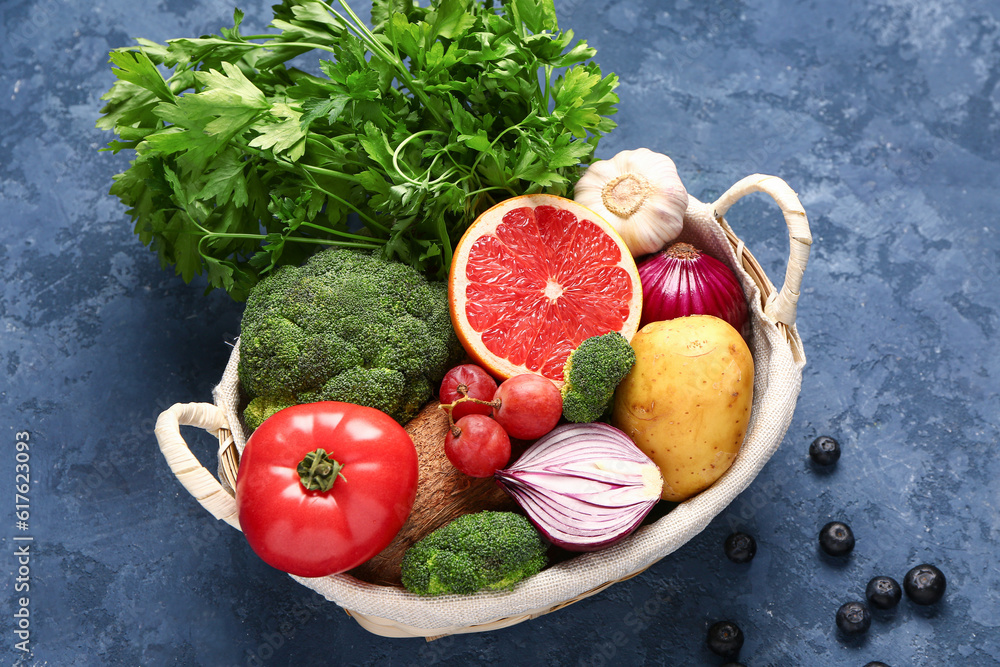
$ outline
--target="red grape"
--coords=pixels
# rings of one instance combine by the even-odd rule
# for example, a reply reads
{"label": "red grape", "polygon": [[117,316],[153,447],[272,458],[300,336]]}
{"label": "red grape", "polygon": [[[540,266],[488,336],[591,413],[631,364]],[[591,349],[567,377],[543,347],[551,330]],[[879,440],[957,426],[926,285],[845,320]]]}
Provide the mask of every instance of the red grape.
{"label": "red grape", "polygon": [[445,452],[450,462],[459,470],[467,475],[480,478],[493,476],[494,472],[507,464],[511,454],[511,445],[507,433],[493,418],[479,414],[471,414],[459,419],[447,434],[445,440]]}
{"label": "red grape", "polygon": [[[475,364],[464,364],[455,367],[448,371],[442,381],[439,394],[439,400],[444,405],[453,404],[463,396],[458,388],[463,387],[470,398],[486,401],[491,401],[497,389],[497,383],[485,370]],[[457,420],[469,414],[489,415],[492,409],[490,405],[485,405],[471,401],[464,401],[453,405],[451,414],[453,419]]]}
{"label": "red grape", "polygon": [[510,437],[528,440],[539,438],[553,429],[557,424],[562,414],[562,397],[560,391],[553,382],[542,376],[531,374],[522,374],[511,378],[501,383],[494,396],[494,401],[499,400],[499,407],[493,409],[493,417],[507,432]]}

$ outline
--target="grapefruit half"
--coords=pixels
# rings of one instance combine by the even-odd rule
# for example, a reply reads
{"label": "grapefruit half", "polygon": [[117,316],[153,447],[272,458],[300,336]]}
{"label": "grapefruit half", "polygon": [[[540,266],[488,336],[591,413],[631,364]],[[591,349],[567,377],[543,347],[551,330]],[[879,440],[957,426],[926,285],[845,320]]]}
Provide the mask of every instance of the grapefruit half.
{"label": "grapefruit half", "polygon": [[467,353],[483,367],[502,380],[525,372],[542,375],[561,385],[564,365],[570,353],[586,338],[615,331],[630,340],[638,328],[642,305],[642,289],[636,265],[626,244],[609,223],[590,210],[569,199],[551,195],[537,194],[514,197],[488,210],[477,218],[456,246],[449,276],[449,300],[453,325]]}

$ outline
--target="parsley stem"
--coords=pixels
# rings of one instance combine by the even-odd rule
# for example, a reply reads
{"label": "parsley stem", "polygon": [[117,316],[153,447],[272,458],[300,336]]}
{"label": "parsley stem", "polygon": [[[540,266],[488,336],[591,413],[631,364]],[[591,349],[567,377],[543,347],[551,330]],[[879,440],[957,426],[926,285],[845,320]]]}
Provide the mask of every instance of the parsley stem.
{"label": "parsley stem", "polygon": [[[400,76],[402,82],[420,101],[425,109],[428,110],[441,127],[449,127],[450,123],[440,115],[439,111],[431,102],[425,91],[420,87],[401,59],[386,48],[355,13],[345,0],[338,0],[338,2],[352,20],[346,18],[323,0],[317,0],[325,9],[343,22],[368,48],[373,54],[394,67]],[[389,23],[391,28],[391,19]]]}
{"label": "parsley stem", "polygon": [[516,192],[510,187],[506,185],[499,185],[497,186],[493,186],[485,187],[470,191],[465,194],[469,197],[472,197],[481,194],[493,191],[502,191],[507,193],[512,196],[517,196],[518,193]]}
{"label": "parsley stem", "polygon": [[311,143],[321,145],[343,143],[356,143],[360,136],[356,133],[350,133],[348,134],[342,134],[334,136],[318,135],[310,135],[306,137],[308,143]]}
{"label": "parsley stem", "polygon": [[351,18],[347,18],[323,0],[317,0],[326,10],[338,19],[365,44],[371,52],[387,62],[396,65],[401,64],[398,60],[394,62],[387,50],[367,28],[344,0],[338,0],[341,6]]}
{"label": "parsley stem", "polygon": [[336,54],[336,50],[329,46],[317,43],[303,42],[276,42],[272,43],[265,43],[258,46],[267,48],[276,46],[287,47],[301,47],[314,48],[326,51],[333,54]]}
{"label": "parsley stem", "polygon": [[343,241],[331,239],[319,239],[304,237],[288,236],[284,240],[302,243],[333,246],[375,250],[381,248],[381,245],[376,244],[352,242]]}
{"label": "parsley stem", "polygon": [[308,42],[276,41],[281,35],[265,34],[264,35],[246,36],[243,40],[260,39],[271,40],[264,43],[254,43],[247,41],[238,41],[218,39],[218,42],[232,46],[241,47],[248,49],[261,48],[289,47],[315,48],[336,54],[336,50],[330,46],[316,43]]}
{"label": "parsley stem", "polygon": [[305,163],[299,163],[302,169],[305,169],[312,172],[330,176],[354,183],[360,183],[361,181],[355,175],[337,171]]}
{"label": "parsley stem", "polygon": [[310,172],[303,170],[302,174],[311,184],[313,188],[355,212],[366,224],[370,229],[389,235],[390,229],[362,211],[352,204],[333,193],[321,187]]}
{"label": "parsley stem", "polygon": [[[447,136],[447,133],[436,130],[424,130],[410,135],[399,144],[394,151],[392,157],[393,166],[395,170],[404,180],[413,185],[420,186],[428,186],[439,182],[445,179],[456,171],[455,169],[450,169],[433,181],[428,180],[420,181],[415,180],[406,175],[400,167],[398,159],[403,148],[412,140],[423,135],[430,134],[441,134]],[[429,176],[430,172],[440,155],[434,157],[434,159],[431,164],[424,173],[424,176]]]}
{"label": "parsley stem", "polygon": [[453,252],[450,236],[448,232],[445,220],[445,216],[439,215],[437,218],[438,235],[441,241],[444,254],[444,266],[451,267]]}
{"label": "parsley stem", "polygon": [[312,222],[304,221],[299,224],[303,227],[308,227],[324,233],[330,233],[342,237],[361,241],[369,243],[376,243],[383,246],[387,241],[383,239],[346,232],[330,228]]}
{"label": "parsley stem", "polygon": [[[284,240],[297,242],[369,249],[377,249],[386,243],[386,239],[362,236],[322,226],[306,221],[302,221],[301,226],[309,227],[322,232],[350,239],[358,239],[354,241],[344,241],[337,239],[315,239],[307,237],[291,236],[287,233],[282,235]],[[189,221],[203,233],[198,242],[199,253],[205,254],[202,248],[202,243],[206,240],[214,238],[266,240],[267,235],[257,234],[212,231],[196,220],[188,210],[182,210]],[[328,193],[324,193],[330,196],[335,196]]]}
{"label": "parsley stem", "polygon": [[545,77],[544,92],[542,93],[543,101],[543,108],[547,113],[551,113],[552,109],[550,107],[551,83],[550,84],[553,70],[552,66],[547,65],[544,67],[545,73]]}
{"label": "parsley stem", "polygon": [[[342,241],[335,239],[324,239],[296,236],[283,236],[283,240],[288,241],[324,245],[332,245],[344,247],[350,247],[366,249],[377,249],[381,247],[381,244],[373,243],[362,243],[358,242]],[[201,240],[215,238],[246,239],[259,240],[266,239],[266,235],[258,234],[218,232],[206,232]],[[324,231],[334,231],[332,230],[324,229]],[[371,239],[375,242],[379,239]]]}

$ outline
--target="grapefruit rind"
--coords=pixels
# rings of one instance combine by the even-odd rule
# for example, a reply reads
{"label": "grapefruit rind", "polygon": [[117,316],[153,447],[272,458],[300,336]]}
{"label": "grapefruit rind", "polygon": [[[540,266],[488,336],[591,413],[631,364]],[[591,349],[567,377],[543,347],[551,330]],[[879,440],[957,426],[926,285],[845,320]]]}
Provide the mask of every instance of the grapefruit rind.
{"label": "grapefruit rind", "polygon": [[[591,210],[571,200],[553,195],[536,194],[513,197],[482,213],[468,229],[455,248],[449,278],[449,304],[456,333],[471,358],[500,380],[528,372],[542,375],[561,385],[564,359],[585,338],[617,330],[629,341],[638,329],[642,306],[641,284],[636,265],[627,246],[612,226]],[[603,301],[614,306],[611,312],[595,310],[594,303]],[[553,207],[543,210],[545,221],[539,222],[538,207]],[[609,291],[619,293],[620,297],[608,296]]]}

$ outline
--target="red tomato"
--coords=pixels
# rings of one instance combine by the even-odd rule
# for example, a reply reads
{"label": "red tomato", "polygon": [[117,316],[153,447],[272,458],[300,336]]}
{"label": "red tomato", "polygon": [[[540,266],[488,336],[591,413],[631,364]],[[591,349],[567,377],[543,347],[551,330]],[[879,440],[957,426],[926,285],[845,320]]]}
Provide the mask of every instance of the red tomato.
{"label": "red tomato", "polygon": [[[395,420],[379,410],[347,403],[322,402],[292,406],[271,416],[251,435],[241,456],[236,485],[236,499],[240,525],[252,549],[267,563],[285,572],[304,577],[317,577],[344,572],[372,558],[390,543],[409,516],[415,498],[418,475],[417,452],[409,435]],[[300,476],[299,467],[308,454],[321,449],[340,466],[319,464],[313,485],[332,482],[328,490],[308,490],[303,483],[311,477],[304,467]]]}

